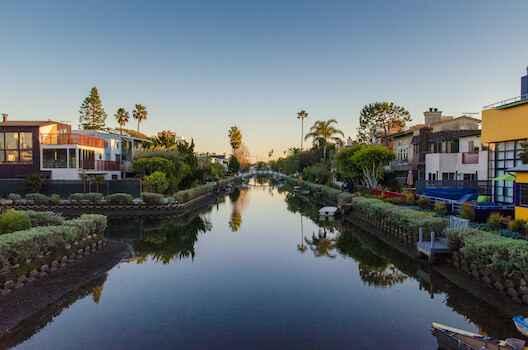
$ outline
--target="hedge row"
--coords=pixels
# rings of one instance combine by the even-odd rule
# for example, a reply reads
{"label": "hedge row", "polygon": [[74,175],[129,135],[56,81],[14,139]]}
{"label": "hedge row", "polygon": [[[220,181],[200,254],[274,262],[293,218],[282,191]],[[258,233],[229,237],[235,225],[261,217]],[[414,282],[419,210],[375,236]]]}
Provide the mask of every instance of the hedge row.
{"label": "hedge row", "polygon": [[[204,185],[197,186],[186,190],[179,191],[175,195],[168,200],[173,200],[179,203],[184,203],[197,198],[206,194],[213,192],[216,187],[216,184],[208,184]],[[235,181],[235,177],[228,177],[219,181],[219,186],[225,186]]]}
{"label": "hedge row", "polygon": [[347,192],[343,192],[342,190],[331,187],[325,185],[317,184],[299,179],[294,177],[284,176],[284,180],[291,184],[295,186],[302,186],[309,189],[312,192],[316,193],[320,192],[323,196],[331,200],[336,202],[340,199],[344,200],[348,203],[351,199],[356,197],[355,195]]}
{"label": "hedge row", "polygon": [[423,227],[424,239],[429,241],[431,232],[435,232],[436,236],[440,237],[449,224],[448,219],[434,217],[426,212],[422,212],[384,202],[378,199],[361,197],[354,197],[349,201],[352,206],[354,214],[364,218],[376,222],[378,226],[382,225],[391,229],[399,232],[409,241],[415,242],[418,240],[419,228]]}
{"label": "hedge row", "polygon": [[102,236],[107,225],[107,216],[91,214],[85,214],[76,219],[65,221],[59,226],[43,226],[21,231],[5,234],[0,236],[0,272],[5,272],[10,268],[18,264],[24,264],[26,261],[39,258],[47,252],[64,248],[66,245],[70,245],[90,235],[96,234]]}
{"label": "hedge row", "polygon": [[528,242],[523,240],[518,240],[500,237],[495,235],[471,228],[451,228],[446,230],[446,234],[449,246],[452,250],[459,260],[465,260],[479,266],[479,270],[487,270],[486,273],[491,274],[498,274],[506,278],[520,277],[528,276]]}

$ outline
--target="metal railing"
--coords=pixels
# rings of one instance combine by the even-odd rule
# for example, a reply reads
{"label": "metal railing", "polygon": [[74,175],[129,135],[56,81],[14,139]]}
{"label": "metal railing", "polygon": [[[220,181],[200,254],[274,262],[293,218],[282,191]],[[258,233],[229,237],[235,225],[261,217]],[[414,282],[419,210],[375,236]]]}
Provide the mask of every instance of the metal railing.
{"label": "metal railing", "polygon": [[417,180],[416,183],[416,193],[421,194],[423,188],[435,189],[444,188],[476,188],[478,193],[482,195],[491,195],[492,181],[486,180]]}
{"label": "metal railing", "polygon": [[115,161],[97,160],[84,160],[80,162],[80,168],[84,170],[107,171],[118,171],[120,170],[120,166],[119,162]]}
{"label": "metal railing", "polygon": [[40,144],[51,145],[76,144],[80,145],[100,148],[104,148],[104,139],[94,136],[74,133],[70,133],[58,134],[49,133],[47,134],[40,134]]}
{"label": "metal railing", "polygon": [[512,103],[518,102],[519,101],[528,99],[528,94],[525,94],[523,95],[505,100],[492,104],[483,107],[484,111],[485,110],[501,106],[506,105]]}

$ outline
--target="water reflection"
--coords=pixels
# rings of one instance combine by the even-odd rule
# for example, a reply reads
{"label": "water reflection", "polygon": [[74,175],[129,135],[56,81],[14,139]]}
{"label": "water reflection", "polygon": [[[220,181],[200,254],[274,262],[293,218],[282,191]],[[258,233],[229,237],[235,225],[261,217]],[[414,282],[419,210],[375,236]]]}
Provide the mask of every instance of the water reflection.
{"label": "water reflection", "polygon": [[107,278],[106,274],[66,294],[46,307],[21,322],[3,336],[0,340],[0,349],[8,349],[24,342],[44,328],[63,312],[76,302],[87,297],[92,296],[94,303],[98,304],[100,299],[104,284]]}
{"label": "water reflection", "polygon": [[240,229],[242,222],[242,211],[246,208],[248,200],[248,189],[244,188],[237,187],[229,193],[229,197],[233,207],[233,209],[229,223],[229,226],[232,232],[236,232]]}

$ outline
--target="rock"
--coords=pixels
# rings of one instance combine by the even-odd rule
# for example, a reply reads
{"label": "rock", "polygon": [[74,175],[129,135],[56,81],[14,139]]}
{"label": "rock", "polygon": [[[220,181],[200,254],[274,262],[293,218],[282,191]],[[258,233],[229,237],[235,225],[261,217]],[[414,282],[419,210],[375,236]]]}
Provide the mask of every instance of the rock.
{"label": "rock", "polygon": [[53,266],[50,268],[50,272],[52,272],[58,269],[58,267],[57,266]]}
{"label": "rock", "polygon": [[66,262],[61,262],[59,266],[61,268],[65,267],[67,265]]}
{"label": "rock", "polygon": [[508,288],[515,288],[515,285],[513,281],[509,279],[506,279],[504,282],[505,287]]}
{"label": "rock", "polygon": [[90,254],[90,251],[85,251],[84,254],[86,256]]}
{"label": "rock", "polygon": [[24,286],[26,284],[22,283],[17,283],[14,285],[14,289],[18,289]]}
{"label": "rock", "polygon": [[30,276],[27,281],[26,283],[28,283],[28,284],[35,281],[36,279],[36,277],[34,276]]}
{"label": "rock", "polygon": [[32,260],[31,259],[27,259],[29,260],[26,260],[25,264],[26,262],[26,266],[27,265],[31,264]]}
{"label": "rock", "polygon": [[3,296],[11,292],[11,289],[4,289],[0,290],[0,296]]}
{"label": "rock", "polygon": [[79,245],[79,243],[80,242],[76,241],[73,243],[75,246]]}
{"label": "rock", "polygon": [[69,244],[65,246],[66,251],[67,250],[71,249],[71,244],[70,246]]}
{"label": "rock", "polygon": [[76,255],[76,253],[71,253],[73,254],[70,254],[69,258],[71,259],[75,259]]}
{"label": "rock", "polygon": [[460,267],[460,265],[456,260],[453,264],[453,268],[454,267],[457,269],[461,268]]}
{"label": "rock", "polygon": [[497,290],[502,291],[504,289],[503,285],[499,282],[495,282],[494,285],[494,286]]}
{"label": "rock", "polygon": [[39,273],[38,272],[37,270],[32,270],[29,274],[30,277],[37,277]]}
{"label": "rock", "polygon": [[88,240],[89,240],[93,237],[90,235],[89,235],[85,238]]}
{"label": "rock", "polygon": [[522,277],[519,281],[519,285],[522,286],[527,286],[527,283],[525,279],[523,278]]}
{"label": "rock", "polygon": [[452,264],[453,262],[450,258],[446,258],[445,261],[447,264]]}
{"label": "rock", "polygon": [[79,249],[77,252],[77,254],[82,254],[83,253],[83,249]]}
{"label": "rock", "polygon": [[528,304],[528,295],[523,295],[521,299],[523,303]]}
{"label": "rock", "polygon": [[5,290],[6,289],[10,289],[14,287],[15,283],[13,280],[9,280],[5,282],[3,286]]}
{"label": "rock", "polygon": [[462,267],[463,271],[468,272],[469,272],[469,270],[468,266],[464,266]]}
{"label": "rock", "polygon": [[40,271],[47,271],[49,270],[49,266],[47,265],[42,265],[40,269]]}
{"label": "rock", "polygon": [[479,271],[473,270],[471,273],[471,274],[473,277],[478,279],[480,276],[478,272]]}
{"label": "rock", "polygon": [[476,264],[472,263],[469,265],[469,268],[473,271],[478,271],[478,268]]}
{"label": "rock", "polygon": [[59,265],[59,261],[58,260],[54,260],[51,265],[53,266],[51,267],[57,267]]}
{"label": "rock", "polygon": [[461,265],[464,266],[468,266],[467,260],[463,259],[461,261]]}
{"label": "rock", "polygon": [[528,286],[524,285],[525,286],[520,286],[519,289],[519,293],[522,295],[527,295],[528,293]]}
{"label": "rock", "polygon": [[26,275],[24,275],[20,276],[17,280],[17,283],[26,283],[28,279]]}
{"label": "rock", "polygon": [[483,282],[487,284],[491,284],[491,281],[489,277],[487,276],[483,276],[482,279]]}
{"label": "rock", "polygon": [[67,256],[63,256],[61,259],[61,263],[67,262],[68,261],[68,257]]}
{"label": "rock", "polygon": [[46,271],[41,271],[38,276],[40,278],[46,276],[48,272]]}
{"label": "rock", "polygon": [[507,290],[507,294],[512,297],[517,297],[518,295],[518,291],[513,288],[508,288]]}
{"label": "rock", "polygon": [[518,297],[513,297],[512,300],[517,303],[522,304],[521,298],[520,300]]}

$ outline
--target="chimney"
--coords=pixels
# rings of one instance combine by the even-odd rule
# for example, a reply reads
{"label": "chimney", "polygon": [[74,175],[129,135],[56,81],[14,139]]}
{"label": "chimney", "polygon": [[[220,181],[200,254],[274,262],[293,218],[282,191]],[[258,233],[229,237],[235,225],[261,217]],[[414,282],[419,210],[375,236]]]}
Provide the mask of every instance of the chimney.
{"label": "chimney", "polygon": [[3,122],[7,122],[7,120],[8,114],[2,114],[3,120]]}
{"label": "chimney", "polygon": [[429,108],[429,111],[424,112],[425,126],[427,126],[427,127],[431,124],[433,124],[441,121],[441,119],[442,111],[438,111],[438,108]]}

